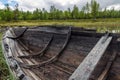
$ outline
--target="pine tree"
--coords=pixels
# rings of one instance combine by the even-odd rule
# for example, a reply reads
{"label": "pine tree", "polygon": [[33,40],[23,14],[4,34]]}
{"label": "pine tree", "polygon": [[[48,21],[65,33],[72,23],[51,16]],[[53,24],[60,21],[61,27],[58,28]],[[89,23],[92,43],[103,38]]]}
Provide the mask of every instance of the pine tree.
{"label": "pine tree", "polygon": [[78,19],[79,17],[79,10],[77,6],[75,5],[74,5],[72,13],[72,18],[74,19]]}
{"label": "pine tree", "polygon": [[92,0],[91,3],[91,14],[93,19],[96,19],[99,11],[99,3],[98,3],[94,0]]}

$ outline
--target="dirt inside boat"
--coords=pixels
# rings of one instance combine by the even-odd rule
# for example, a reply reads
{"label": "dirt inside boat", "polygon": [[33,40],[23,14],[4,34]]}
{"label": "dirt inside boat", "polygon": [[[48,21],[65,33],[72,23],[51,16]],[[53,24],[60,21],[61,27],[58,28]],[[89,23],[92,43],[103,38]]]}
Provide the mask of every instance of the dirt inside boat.
{"label": "dirt inside boat", "polygon": [[11,28],[7,30],[3,36],[2,42],[3,46],[4,55],[8,64],[8,65],[15,77],[20,79],[21,80],[120,80],[120,49],[119,51],[120,45],[120,34],[114,33],[107,33],[109,32],[103,33],[97,33],[96,30],[92,29],[88,29],[71,27],[66,27],[46,26],[38,26],[40,27],[29,28],[25,27],[21,27]]}

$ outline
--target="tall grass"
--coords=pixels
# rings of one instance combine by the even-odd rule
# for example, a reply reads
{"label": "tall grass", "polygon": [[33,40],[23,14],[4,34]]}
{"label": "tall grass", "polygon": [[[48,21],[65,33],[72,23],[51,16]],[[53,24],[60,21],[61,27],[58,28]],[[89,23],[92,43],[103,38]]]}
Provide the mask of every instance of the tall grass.
{"label": "tall grass", "polygon": [[90,19],[75,20],[33,20],[21,21],[13,22],[15,21],[7,22],[3,22],[5,21],[0,22],[0,27],[9,26],[7,27],[12,26],[10,27],[17,26],[33,26],[48,25],[66,25],[80,27],[90,28],[94,28],[98,30],[98,31],[109,30],[109,31],[116,30],[120,30],[120,18],[114,18],[116,19],[112,18],[114,19],[98,19],[95,21],[94,21]]}
{"label": "tall grass", "polygon": [[[3,57],[2,46],[0,42],[0,80],[13,80],[13,77],[9,70],[5,60],[4,55]],[[0,33],[0,41],[2,37],[2,33]]]}

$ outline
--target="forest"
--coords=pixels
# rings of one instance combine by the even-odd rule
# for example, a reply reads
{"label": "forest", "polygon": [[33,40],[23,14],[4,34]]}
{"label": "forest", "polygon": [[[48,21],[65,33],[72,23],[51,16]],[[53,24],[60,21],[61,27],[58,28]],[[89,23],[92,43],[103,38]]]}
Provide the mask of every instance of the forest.
{"label": "forest", "polygon": [[0,9],[0,20],[3,21],[10,21],[14,20],[12,21],[23,20],[72,20],[77,19],[75,20],[84,19],[95,19],[93,20],[101,18],[103,19],[106,18],[120,18],[120,11],[118,10],[114,10],[114,8],[110,10],[109,10],[105,8],[106,9],[101,9],[100,4],[98,3],[94,0],[92,0],[91,3],[86,3],[86,5],[81,8],[83,9],[78,9],[80,8],[75,5],[74,5],[72,9],[68,8],[67,10],[63,10],[57,9],[54,5],[50,7],[50,10],[46,10],[45,8],[41,9],[36,8],[35,10],[31,12],[32,11],[23,11],[19,10],[19,4],[16,4],[14,8],[16,9],[13,10],[11,9],[9,5],[10,4],[5,4],[5,8],[4,9]]}

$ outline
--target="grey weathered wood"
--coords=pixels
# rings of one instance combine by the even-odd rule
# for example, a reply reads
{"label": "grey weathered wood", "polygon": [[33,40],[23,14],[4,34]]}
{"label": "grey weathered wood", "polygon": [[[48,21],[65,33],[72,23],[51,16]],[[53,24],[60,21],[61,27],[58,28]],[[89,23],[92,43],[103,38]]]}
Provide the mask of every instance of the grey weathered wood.
{"label": "grey weathered wood", "polygon": [[69,80],[88,80],[91,74],[99,61],[107,48],[110,43],[112,39],[112,37],[108,37],[104,43],[103,44],[103,40],[107,37],[104,36],[102,37],[101,38],[94,47],[83,61],[74,72],[70,77]]}
{"label": "grey weathered wood", "polygon": [[[11,37],[15,37],[15,36],[12,32],[11,34],[12,29],[11,29],[9,30],[8,30],[3,38],[3,44],[2,42],[3,46],[5,43],[9,45],[9,51],[7,52],[6,53],[5,49],[3,49],[5,53],[4,53],[6,60],[8,64],[8,66],[10,66],[14,63],[13,62],[18,65],[18,66],[17,70],[14,70],[9,67],[10,69],[14,74],[12,74],[16,77],[19,77],[20,74],[24,74],[25,75],[24,80],[34,80],[30,78],[32,77],[31,76],[36,80],[41,80],[39,77],[30,70],[21,69],[18,63],[12,58],[7,58],[9,57],[13,57],[20,61],[21,62],[25,62],[21,59],[18,59],[15,57],[20,55],[18,54],[23,54],[23,50],[22,52],[18,45],[17,41],[12,39],[8,38],[8,36]],[[30,64],[32,64],[32,62],[28,60],[25,61],[28,62]],[[29,74],[29,75],[26,76],[24,73],[25,72]]]}
{"label": "grey weathered wood", "polygon": [[107,77],[110,69],[117,55],[117,52],[114,50],[112,55],[109,60],[109,61],[106,66],[104,70],[99,77],[98,80],[106,80]]}

